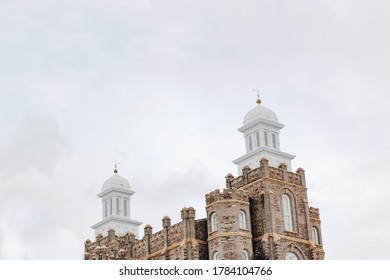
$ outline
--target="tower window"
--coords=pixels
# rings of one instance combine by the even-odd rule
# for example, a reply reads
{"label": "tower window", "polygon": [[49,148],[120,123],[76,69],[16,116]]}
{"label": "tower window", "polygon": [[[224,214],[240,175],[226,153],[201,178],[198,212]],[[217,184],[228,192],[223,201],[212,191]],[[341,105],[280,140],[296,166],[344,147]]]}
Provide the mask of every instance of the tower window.
{"label": "tower window", "polygon": [[107,217],[107,208],[108,210],[107,204],[107,200],[105,200],[104,203],[104,217]]}
{"label": "tower window", "polygon": [[311,232],[312,237],[311,235],[312,240],[311,241],[315,244],[319,244],[319,238],[318,231],[316,227],[312,227]]}
{"label": "tower window", "polygon": [[119,206],[120,204],[120,199],[118,198],[116,198],[116,214],[119,215],[119,211],[120,213],[119,209],[120,210]]}
{"label": "tower window", "polygon": [[113,202],[111,197],[110,199],[110,215],[114,214],[113,213]]}
{"label": "tower window", "polygon": [[246,213],[242,210],[240,210],[239,213],[239,227],[242,229],[247,229],[246,220]]}
{"label": "tower window", "polygon": [[272,140],[273,148],[277,149],[276,148],[276,135],[274,134],[272,134]]}
{"label": "tower window", "polygon": [[252,151],[253,147],[252,142],[252,137],[250,134],[248,137],[249,151]]}
{"label": "tower window", "polygon": [[124,199],[123,202],[124,216],[127,216],[127,199]]}
{"label": "tower window", "polygon": [[242,253],[242,260],[248,260],[249,259],[248,252],[245,250],[243,250]]}
{"label": "tower window", "polygon": [[292,224],[292,220],[291,203],[289,195],[283,194],[282,199],[283,213],[284,225],[284,229],[288,231],[292,231],[293,229]]}
{"label": "tower window", "polygon": [[217,218],[216,213],[212,213],[210,218],[211,226],[211,230],[212,232],[217,230]]}
{"label": "tower window", "polygon": [[212,259],[215,260],[220,260],[220,256],[219,252],[214,252],[212,256],[213,256]]}
{"label": "tower window", "polygon": [[257,130],[256,135],[256,143],[257,147],[260,147],[260,134]]}
{"label": "tower window", "polygon": [[267,131],[264,131],[264,138],[265,146],[268,146],[268,135]]}
{"label": "tower window", "polygon": [[288,260],[298,260],[298,258],[296,254],[292,252],[287,252],[285,255],[285,259]]}

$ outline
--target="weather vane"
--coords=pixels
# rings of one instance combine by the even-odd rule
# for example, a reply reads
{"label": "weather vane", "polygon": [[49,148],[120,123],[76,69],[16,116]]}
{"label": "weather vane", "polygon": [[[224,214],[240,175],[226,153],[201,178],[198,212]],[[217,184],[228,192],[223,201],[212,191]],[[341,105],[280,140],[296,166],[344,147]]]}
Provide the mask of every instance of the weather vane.
{"label": "weather vane", "polygon": [[255,89],[251,89],[257,94],[257,98],[256,102],[257,104],[261,104],[260,95],[261,92],[259,91],[258,87]]}
{"label": "weather vane", "polygon": [[115,161],[113,162],[115,167],[114,172],[114,173],[118,173],[117,166],[122,163],[118,162],[115,158]]}

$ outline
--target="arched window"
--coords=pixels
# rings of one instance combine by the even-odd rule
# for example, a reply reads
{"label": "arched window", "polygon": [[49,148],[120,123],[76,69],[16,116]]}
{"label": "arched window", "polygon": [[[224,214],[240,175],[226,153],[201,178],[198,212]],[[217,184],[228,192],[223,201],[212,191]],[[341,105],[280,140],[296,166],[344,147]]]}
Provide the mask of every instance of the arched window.
{"label": "arched window", "polygon": [[316,227],[312,227],[311,232],[312,242],[315,244],[319,244],[319,238],[318,231]]}
{"label": "arched window", "polygon": [[105,200],[104,203],[104,217],[107,217],[107,211],[108,207],[107,204],[107,200]]}
{"label": "arched window", "polygon": [[220,260],[220,256],[219,252],[214,252],[212,256],[212,259],[215,260]]}
{"label": "arched window", "polygon": [[252,136],[250,135],[249,134],[248,139],[249,151],[252,151],[253,147],[252,142]]}
{"label": "arched window", "polygon": [[113,202],[111,197],[110,199],[110,215],[114,214],[113,213]]}
{"label": "arched window", "polygon": [[242,260],[248,260],[249,259],[248,252],[245,250],[243,250],[242,253]]}
{"label": "arched window", "polygon": [[292,220],[291,203],[289,195],[283,194],[282,197],[283,214],[284,224],[284,229],[288,231],[293,231]]}
{"label": "arched window", "polygon": [[124,199],[123,202],[123,206],[124,216],[127,216],[127,199]]}
{"label": "arched window", "polygon": [[264,131],[264,138],[265,146],[268,146],[268,135],[267,131]]}
{"label": "arched window", "polygon": [[258,130],[256,133],[256,143],[257,147],[260,147],[260,134]]}
{"label": "arched window", "polygon": [[246,213],[242,210],[240,210],[239,213],[239,227],[242,229],[247,229],[246,220]]}
{"label": "arched window", "polygon": [[288,260],[298,260],[298,258],[296,254],[292,252],[287,252],[285,255],[285,259]]}
{"label": "arched window", "polygon": [[116,214],[119,215],[119,211],[120,213],[119,209],[120,210],[119,206],[120,204],[120,199],[118,198],[116,198]]}
{"label": "arched window", "polygon": [[217,218],[216,213],[212,213],[210,218],[211,226],[211,230],[212,232],[217,230]]}
{"label": "arched window", "polygon": [[276,135],[274,134],[272,134],[272,138],[273,148],[277,149],[276,148]]}

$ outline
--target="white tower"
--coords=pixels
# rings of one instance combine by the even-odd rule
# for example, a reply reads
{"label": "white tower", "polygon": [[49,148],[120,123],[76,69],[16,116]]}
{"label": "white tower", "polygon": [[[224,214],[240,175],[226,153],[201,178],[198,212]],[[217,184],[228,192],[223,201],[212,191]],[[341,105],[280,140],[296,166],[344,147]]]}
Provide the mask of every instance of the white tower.
{"label": "white tower", "polygon": [[106,237],[110,228],[114,229],[117,235],[123,235],[130,231],[134,233],[137,239],[138,237],[138,227],[143,223],[131,219],[130,212],[130,203],[131,197],[135,192],[131,190],[128,180],[118,175],[117,169],[115,167],[114,175],[105,181],[103,185],[102,190],[98,195],[102,200],[102,221],[92,226],[91,226],[95,231],[95,235],[101,234]]}
{"label": "white tower", "polygon": [[287,164],[287,169],[291,172],[291,161],[295,156],[281,151],[280,148],[279,132],[284,126],[283,124],[279,123],[276,114],[271,110],[259,104],[262,102],[258,98],[256,107],[247,113],[242,124],[244,125],[237,130],[244,134],[246,154],[233,161],[238,167],[238,172],[241,176],[243,167],[247,165],[252,169],[259,167],[259,162],[261,158],[267,158],[269,161],[269,166],[278,167],[282,162]]}

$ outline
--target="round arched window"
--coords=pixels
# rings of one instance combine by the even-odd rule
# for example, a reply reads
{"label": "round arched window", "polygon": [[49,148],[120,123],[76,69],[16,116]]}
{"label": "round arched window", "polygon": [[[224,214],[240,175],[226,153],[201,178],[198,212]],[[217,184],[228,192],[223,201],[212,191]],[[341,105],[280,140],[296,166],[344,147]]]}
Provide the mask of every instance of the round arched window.
{"label": "round arched window", "polygon": [[212,213],[210,217],[211,229],[212,232],[217,230],[217,217],[216,213]]}
{"label": "round arched window", "polygon": [[319,241],[318,232],[317,228],[313,227],[312,228],[311,232],[312,234],[312,242],[315,244],[319,244]]}
{"label": "round arched window", "polygon": [[245,250],[243,250],[242,253],[242,260],[248,260],[249,259],[248,252]]}
{"label": "round arched window", "polygon": [[287,252],[285,255],[285,259],[288,260],[298,260],[298,258],[296,254],[292,252]]}
{"label": "round arched window", "polygon": [[240,210],[239,213],[239,227],[242,229],[247,229],[246,218],[246,213],[242,210]]}

